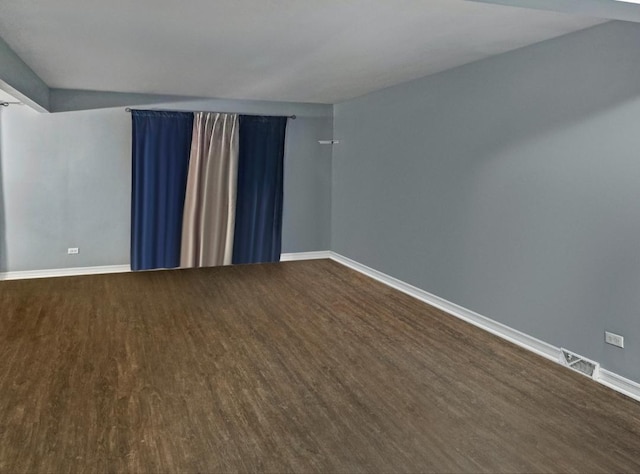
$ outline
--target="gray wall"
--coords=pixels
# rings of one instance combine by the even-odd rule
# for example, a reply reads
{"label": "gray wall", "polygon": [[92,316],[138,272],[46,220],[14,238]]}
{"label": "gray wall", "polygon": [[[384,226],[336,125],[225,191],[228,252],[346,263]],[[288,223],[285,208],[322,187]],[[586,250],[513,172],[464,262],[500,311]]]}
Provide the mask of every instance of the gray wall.
{"label": "gray wall", "polygon": [[[3,111],[0,132],[0,188],[4,197],[0,202],[0,218],[4,213],[5,225],[0,227],[0,243],[5,242],[6,253],[0,252],[0,271],[10,271],[124,264],[129,263],[131,117],[121,108],[75,111],[51,114],[41,114],[26,107],[13,106]],[[327,250],[330,242],[331,176],[331,149],[318,145],[317,140],[330,135],[332,130],[332,106],[239,101],[193,100],[153,105],[158,108],[276,114],[297,114],[299,118],[288,123],[285,159],[285,195],[283,225],[283,252]],[[67,247],[80,247],[80,255],[67,256]]]}
{"label": "gray wall", "polygon": [[[81,266],[124,264],[128,262],[128,252],[130,181],[130,126],[124,111],[115,109],[80,113],[42,114],[26,107],[12,106],[2,112],[1,160],[4,195],[6,258],[0,265],[7,271],[59,268]],[[67,256],[67,247],[80,247],[80,255]]]}
{"label": "gray wall", "polygon": [[[6,226],[4,211],[4,195],[2,175],[3,175],[2,168],[2,134],[0,133],[0,272],[6,271],[6,265],[7,255],[5,234],[4,230]],[[3,111],[0,109],[0,132],[2,127],[2,121]]]}
{"label": "gray wall", "polygon": [[[335,105],[334,136],[342,141],[334,150],[333,175],[332,250],[555,345],[562,346],[601,362],[605,368],[640,382],[640,133],[640,24],[612,22]],[[627,347],[623,351],[603,343],[603,330],[624,334]]]}

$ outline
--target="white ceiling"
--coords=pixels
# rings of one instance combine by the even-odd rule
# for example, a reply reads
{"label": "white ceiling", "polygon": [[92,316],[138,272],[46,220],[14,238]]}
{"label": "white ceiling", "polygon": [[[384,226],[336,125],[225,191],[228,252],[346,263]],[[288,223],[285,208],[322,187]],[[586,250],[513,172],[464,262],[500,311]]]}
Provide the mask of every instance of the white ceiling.
{"label": "white ceiling", "polygon": [[546,11],[539,11],[458,0],[0,0],[0,34],[15,51],[50,87],[76,89],[200,96],[207,97],[334,103],[391,85],[410,80],[594,25],[602,20]]}
{"label": "white ceiling", "polygon": [[640,1],[636,0],[472,0],[474,1],[506,5],[534,9],[564,12],[601,18],[606,19],[612,19],[636,22],[640,22]]}

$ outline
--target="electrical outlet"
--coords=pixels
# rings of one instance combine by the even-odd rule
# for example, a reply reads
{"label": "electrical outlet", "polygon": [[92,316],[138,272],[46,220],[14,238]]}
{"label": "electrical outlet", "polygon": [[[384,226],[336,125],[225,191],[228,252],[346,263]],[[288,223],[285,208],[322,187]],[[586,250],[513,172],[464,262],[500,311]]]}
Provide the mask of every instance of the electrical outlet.
{"label": "electrical outlet", "polygon": [[79,248],[68,248],[68,255],[74,255],[79,253]]}
{"label": "electrical outlet", "polygon": [[612,345],[622,348],[624,348],[624,337],[620,335],[605,331],[605,342]]}

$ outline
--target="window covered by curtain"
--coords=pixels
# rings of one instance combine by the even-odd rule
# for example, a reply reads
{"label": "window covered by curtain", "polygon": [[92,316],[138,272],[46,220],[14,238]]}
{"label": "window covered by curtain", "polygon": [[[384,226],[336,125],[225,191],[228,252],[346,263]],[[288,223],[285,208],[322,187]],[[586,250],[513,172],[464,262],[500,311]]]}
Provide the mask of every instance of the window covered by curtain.
{"label": "window covered by curtain", "polygon": [[133,111],[131,268],[135,271],[162,268],[211,266],[238,263],[278,262],[280,258],[282,226],[284,148],[287,118],[214,113],[176,112],[154,111]]}
{"label": "window covered by curtain", "polygon": [[193,125],[193,114],[180,112],[134,111],[132,112],[133,130],[132,159],[132,212],[131,235],[131,270],[143,270],[157,268],[172,268],[180,266],[180,253],[182,226],[187,173]]}
{"label": "window covered by curtain", "polygon": [[280,260],[282,224],[284,152],[287,117],[240,116],[240,134],[238,178],[233,263],[276,262]]}
{"label": "window covered by curtain", "polygon": [[236,193],[238,160],[238,114],[196,113],[194,123],[182,232],[181,267],[202,267],[232,264],[232,258],[235,222]]}

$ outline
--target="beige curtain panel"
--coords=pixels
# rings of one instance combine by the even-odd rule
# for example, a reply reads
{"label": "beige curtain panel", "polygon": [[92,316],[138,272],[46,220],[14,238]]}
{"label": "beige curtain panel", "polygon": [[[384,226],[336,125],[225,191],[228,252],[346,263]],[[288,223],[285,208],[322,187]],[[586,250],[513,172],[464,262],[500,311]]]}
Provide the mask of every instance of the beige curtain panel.
{"label": "beige curtain panel", "polygon": [[238,164],[239,120],[237,114],[208,113],[195,113],[183,221],[181,255],[181,267],[204,267],[231,264],[233,250]]}

